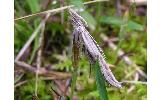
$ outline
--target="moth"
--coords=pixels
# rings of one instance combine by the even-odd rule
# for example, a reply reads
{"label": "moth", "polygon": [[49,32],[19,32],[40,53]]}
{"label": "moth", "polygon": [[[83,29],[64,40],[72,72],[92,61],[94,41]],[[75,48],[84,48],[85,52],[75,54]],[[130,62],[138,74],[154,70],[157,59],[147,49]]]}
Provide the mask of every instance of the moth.
{"label": "moth", "polygon": [[118,88],[122,88],[121,82],[118,82],[114,76],[105,60],[105,56],[103,51],[94,39],[89,33],[86,29],[87,28],[84,28],[88,26],[86,21],[72,9],[71,8],[67,9],[69,10],[70,17],[72,24],[74,28],[73,35],[73,41],[74,43],[72,44],[76,44],[77,48],[78,48],[78,52],[82,51],[87,57],[89,60],[90,64],[94,64],[98,59],[99,62],[99,66],[100,64],[101,71],[106,81],[110,84]]}

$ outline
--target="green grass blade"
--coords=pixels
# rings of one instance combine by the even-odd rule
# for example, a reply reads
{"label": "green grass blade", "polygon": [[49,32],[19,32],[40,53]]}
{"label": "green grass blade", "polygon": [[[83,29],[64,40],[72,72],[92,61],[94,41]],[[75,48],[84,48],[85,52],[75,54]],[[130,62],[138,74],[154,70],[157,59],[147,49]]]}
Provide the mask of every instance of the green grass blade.
{"label": "green grass blade", "polygon": [[41,8],[39,2],[39,0],[27,0],[27,4],[28,4],[31,11],[33,13],[39,12]]}
{"label": "green grass blade", "polygon": [[70,100],[73,100],[74,90],[76,85],[77,75],[77,68],[75,68],[72,76],[71,89],[71,91]]}
{"label": "green grass blade", "polygon": [[30,64],[32,64],[33,61],[35,56],[38,49],[38,47],[39,43],[38,45],[39,38],[38,33],[34,41],[34,46],[32,51],[31,56],[28,62]]}
{"label": "green grass blade", "polygon": [[95,75],[97,88],[99,93],[100,97],[101,100],[109,100],[107,94],[105,83],[104,78],[103,80],[103,75],[102,75],[98,61],[97,60],[94,66],[95,66]]}
{"label": "green grass blade", "polygon": [[69,3],[76,6],[78,8],[83,8],[84,7],[83,2],[82,0],[69,0]]}

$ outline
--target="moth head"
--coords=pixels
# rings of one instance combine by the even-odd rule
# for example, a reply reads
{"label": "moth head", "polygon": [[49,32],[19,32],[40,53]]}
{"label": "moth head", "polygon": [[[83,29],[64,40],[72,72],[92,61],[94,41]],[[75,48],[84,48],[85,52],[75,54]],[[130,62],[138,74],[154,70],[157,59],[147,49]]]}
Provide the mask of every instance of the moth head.
{"label": "moth head", "polygon": [[87,27],[88,25],[86,21],[78,14],[76,12],[74,9],[68,8],[68,11],[70,15],[70,19],[72,23],[73,26],[76,27],[83,26]]}

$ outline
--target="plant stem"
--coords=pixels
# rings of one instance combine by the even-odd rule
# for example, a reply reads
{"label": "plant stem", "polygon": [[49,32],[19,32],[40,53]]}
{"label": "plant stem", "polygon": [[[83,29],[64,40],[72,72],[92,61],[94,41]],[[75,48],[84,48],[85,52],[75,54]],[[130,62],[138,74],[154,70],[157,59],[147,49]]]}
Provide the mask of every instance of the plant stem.
{"label": "plant stem", "polygon": [[[15,21],[18,20],[30,17],[35,16],[42,15],[40,14],[54,13],[55,11],[55,13],[59,12],[68,8],[74,7],[74,5],[69,5],[71,6],[66,6],[54,9],[48,10],[41,12],[36,13],[29,15],[17,18],[14,19]],[[96,0],[92,1],[89,1],[84,3],[82,3],[86,5],[87,4],[96,3],[97,2],[110,1],[108,0]]]}

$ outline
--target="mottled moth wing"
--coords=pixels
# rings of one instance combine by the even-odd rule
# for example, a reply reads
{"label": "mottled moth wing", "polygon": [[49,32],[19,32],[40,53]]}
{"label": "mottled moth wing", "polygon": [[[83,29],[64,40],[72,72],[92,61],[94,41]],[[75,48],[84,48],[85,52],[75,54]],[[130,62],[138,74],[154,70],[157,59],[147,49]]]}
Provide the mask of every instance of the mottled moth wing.
{"label": "mottled moth wing", "polygon": [[[78,59],[77,56],[80,49],[78,48],[82,48],[83,51],[88,58],[91,64],[93,64],[97,61],[95,60],[99,60],[99,64],[101,68],[101,71],[106,81],[112,85],[116,87],[120,88],[122,87],[120,82],[118,82],[115,78],[108,65],[107,63],[106,65],[105,57],[103,51],[94,39],[89,33],[86,29],[85,27],[86,23],[86,21],[73,10],[71,9],[69,9],[69,12],[71,16],[71,20],[74,27],[73,38],[74,36],[73,40],[74,44],[73,44],[77,51],[73,50],[78,53],[74,53],[75,54],[77,55],[73,57],[75,58],[73,59]],[[75,46],[76,44],[76,48]]]}
{"label": "mottled moth wing", "polygon": [[87,55],[90,61],[94,63],[95,60],[96,62],[96,57],[98,57],[100,68],[101,66],[101,71],[104,76],[104,78],[105,78],[107,82],[116,87],[120,88],[122,87],[120,82],[117,81],[114,76],[105,60],[103,56],[103,54],[102,50],[94,39],[89,35],[88,36],[89,32],[83,29],[86,29],[81,27],[80,27],[82,31],[79,32],[81,32],[84,44],[87,49],[86,55]]}

